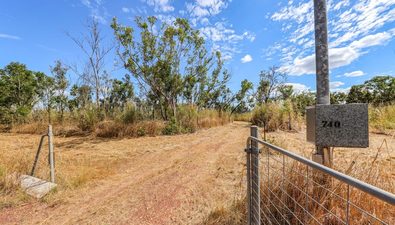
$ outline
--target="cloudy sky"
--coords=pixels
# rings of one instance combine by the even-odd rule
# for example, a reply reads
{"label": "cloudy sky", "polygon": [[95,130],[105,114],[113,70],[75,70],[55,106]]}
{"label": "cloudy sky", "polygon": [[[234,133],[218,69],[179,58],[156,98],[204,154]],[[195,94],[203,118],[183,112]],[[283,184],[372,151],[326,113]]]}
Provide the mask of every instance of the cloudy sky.
{"label": "cloudy sky", "polygon": [[[208,49],[212,51],[219,50],[227,60],[227,67],[234,73],[230,86],[235,92],[239,87],[241,81],[246,78],[257,84],[260,71],[265,70],[270,66],[276,65],[285,68],[289,75],[289,81],[297,91],[310,89],[316,90],[315,73],[313,0],[289,0],[285,1],[263,0],[191,0],[187,1],[173,0],[59,0],[46,1],[14,0],[0,2],[0,68],[17,61],[26,64],[29,69],[50,74],[49,67],[56,59],[72,63],[84,58],[82,52],[63,31],[68,31],[77,38],[85,31],[83,25],[88,17],[94,17],[99,21],[107,41],[111,41],[113,34],[110,25],[113,16],[118,16],[118,21],[126,25],[134,26],[134,16],[155,15],[159,20],[171,23],[177,17],[187,18],[195,29],[199,29],[206,42]],[[395,75],[395,0],[328,0],[328,10],[330,78],[332,91],[344,91],[354,84],[359,84],[377,75]],[[115,78],[122,77],[127,71],[119,70],[114,73]],[[70,72],[71,78],[76,81],[76,76]]]}

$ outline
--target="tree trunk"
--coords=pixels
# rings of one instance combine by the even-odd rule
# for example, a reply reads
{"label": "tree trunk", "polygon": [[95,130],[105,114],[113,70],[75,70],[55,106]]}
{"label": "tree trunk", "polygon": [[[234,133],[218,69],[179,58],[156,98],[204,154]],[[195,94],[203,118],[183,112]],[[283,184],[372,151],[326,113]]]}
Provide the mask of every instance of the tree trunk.
{"label": "tree trunk", "polygon": [[100,108],[100,99],[99,101],[100,90],[98,87],[96,90],[96,100],[98,108]]}
{"label": "tree trunk", "polygon": [[47,108],[48,114],[48,119],[50,125],[51,123],[51,108],[49,105]]}

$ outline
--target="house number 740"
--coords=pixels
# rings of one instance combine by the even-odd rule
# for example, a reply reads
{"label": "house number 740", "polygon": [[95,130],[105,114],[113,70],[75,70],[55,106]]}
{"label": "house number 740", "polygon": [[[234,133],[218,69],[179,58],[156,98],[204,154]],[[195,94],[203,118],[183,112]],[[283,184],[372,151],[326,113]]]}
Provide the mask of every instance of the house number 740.
{"label": "house number 740", "polygon": [[322,121],[323,128],[324,127],[333,127],[340,128],[340,122],[338,121],[333,121],[335,122],[331,121]]}

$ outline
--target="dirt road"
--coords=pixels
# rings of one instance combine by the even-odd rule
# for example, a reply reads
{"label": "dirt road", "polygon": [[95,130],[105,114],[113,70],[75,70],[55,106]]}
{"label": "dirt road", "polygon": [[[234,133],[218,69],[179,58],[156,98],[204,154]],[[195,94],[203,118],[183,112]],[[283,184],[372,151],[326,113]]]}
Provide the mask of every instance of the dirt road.
{"label": "dirt road", "polygon": [[[200,131],[196,134],[169,136],[148,137],[133,139],[97,139],[86,141],[82,138],[55,138],[55,150],[60,155],[73,155],[76,161],[80,155],[94,154],[99,156],[119,159],[114,172],[109,176],[102,178],[96,178],[75,189],[61,188],[45,201],[29,198],[25,203],[16,205],[6,208],[0,209],[0,224],[203,224],[209,217],[222,212],[231,210],[236,201],[243,198],[245,187],[245,140],[249,133],[249,127],[247,123],[236,122],[228,125]],[[0,137],[1,141],[11,140],[10,136],[27,140],[32,139],[32,143],[37,139],[38,135],[25,135],[10,134]],[[35,147],[29,154],[34,155]],[[67,157],[59,158],[58,163]],[[100,166],[93,163],[91,167]]]}

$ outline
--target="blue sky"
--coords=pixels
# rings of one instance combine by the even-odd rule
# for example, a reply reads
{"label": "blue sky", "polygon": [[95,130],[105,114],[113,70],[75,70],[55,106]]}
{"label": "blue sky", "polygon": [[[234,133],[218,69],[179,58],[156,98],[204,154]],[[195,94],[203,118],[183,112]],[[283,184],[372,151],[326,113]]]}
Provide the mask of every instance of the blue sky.
{"label": "blue sky", "polygon": [[[193,0],[186,1],[172,0],[106,0],[16,0],[8,1],[2,0],[0,10],[0,69],[12,62],[20,62],[26,64],[29,69],[50,74],[49,65],[54,66],[54,60],[61,60],[67,63],[74,63],[83,58],[83,54],[79,47],[62,31],[69,31],[72,36],[78,37],[86,31],[83,25],[89,17],[94,17],[99,21],[106,41],[110,42],[113,38],[113,32],[110,26],[113,16],[118,16],[118,21],[126,25],[134,26],[134,17],[138,15],[144,17],[155,14],[161,21],[171,22],[178,17],[187,18],[195,29],[199,29],[206,41],[207,50],[219,50],[227,60],[227,67],[234,73],[229,87],[234,91],[238,90],[242,80],[246,78],[257,84],[260,71],[274,65],[280,66],[288,71],[289,81],[297,91],[316,89],[315,78],[313,1],[295,0],[280,1],[268,0]],[[330,78],[332,91],[347,91],[350,86],[361,83],[377,75],[395,75],[395,0],[328,0],[328,17],[330,56]],[[114,72],[113,78],[121,78],[128,71],[120,69]],[[77,82],[77,76],[70,71],[69,74],[73,82]],[[110,56],[109,63],[113,60]]]}

